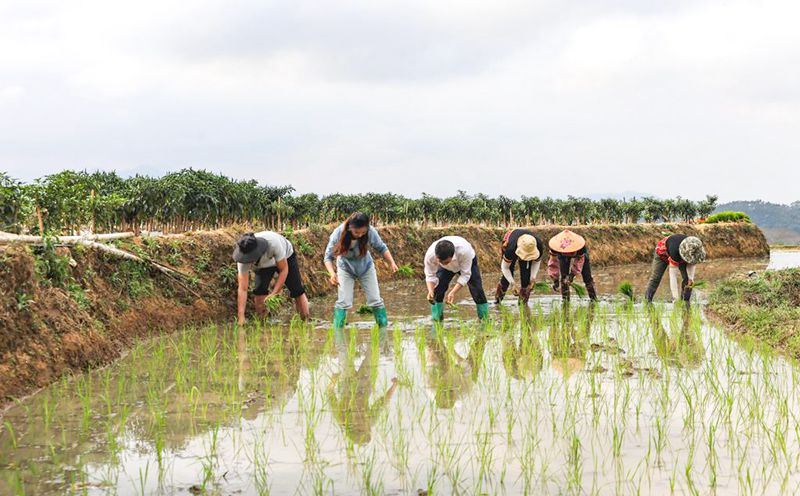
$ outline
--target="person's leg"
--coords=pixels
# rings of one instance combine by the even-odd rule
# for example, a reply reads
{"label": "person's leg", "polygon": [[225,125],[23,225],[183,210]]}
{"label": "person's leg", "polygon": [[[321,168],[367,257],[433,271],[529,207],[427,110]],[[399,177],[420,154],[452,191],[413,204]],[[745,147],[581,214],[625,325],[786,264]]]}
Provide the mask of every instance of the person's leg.
{"label": "person's leg", "polygon": [[266,310],[265,301],[266,297],[269,293],[269,288],[271,280],[277,269],[276,267],[269,267],[267,268],[259,269],[255,271],[254,291],[253,289],[255,311],[258,316],[262,317],[266,316]]}
{"label": "person's leg", "polygon": [[478,259],[477,255],[473,259],[471,269],[471,276],[467,284],[470,293],[476,305],[478,318],[482,320],[488,318],[488,302],[482,286],[482,280],[478,264]]}
{"label": "person's leg", "polygon": [[532,289],[531,273],[534,266],[538,269],[539,262],[524,262],[520,261],[520,276],[519,303],[527,303],[529,299]]}
{"label": "person's leg", "polygon": [[383,299],[381,298],[380,293],[375,266],[373,264],[359,279],[360,284],[366,294],[367,305],[373,309],[373,313],[375,320],[379,327],[384,328],[388,325],[387,315]]}
{"label": "person's leg", "polygon": [[645,297],[648,302],[652,302],[653,299],[667,266],[667,262],[663,261],[654,251],[654,254],[651,266],[651,273],[645,294]]}
{"label": "person's leg", "polygon": [[434,301],[431,306],[431,314],[434,321],[440,321],[443,319],[444,311],[444,299],[450,282],[455,274],[447,269],[439,268],[437,272],[438,283],[434,290]]}
{"label": "person's leg", "polygon": [[581,270],[581,275],[587,290],[590,300],[595,301],[597,300],[597,296],[591,271],[591,268],[589,252],[588,249],[584,255],[584,261],[583,266]]}
{"label": "person's leg", "polygon": [[289,292],[295,303],[295,307],[297,312],[303,320],[310,320],[310,313],[308,299],[302,281],[296,254],[292,254],[287,260],[289,272],[285,281],[285,285]]}
{"label": "person's leg", "polygon": [[347,310],[351,308],[353,303],[353,295],[355,279],[349,271],[340,266],[337,267],[338,285],[338,297],[334,307],[334,328],[340,328],[345,325]]}

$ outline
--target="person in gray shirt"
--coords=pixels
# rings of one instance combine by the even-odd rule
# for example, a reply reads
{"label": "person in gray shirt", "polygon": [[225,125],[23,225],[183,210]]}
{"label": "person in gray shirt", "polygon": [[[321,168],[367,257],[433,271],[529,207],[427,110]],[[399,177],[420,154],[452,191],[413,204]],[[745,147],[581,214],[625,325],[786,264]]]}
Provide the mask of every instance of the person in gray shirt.
{"label": "person in gray shirt", "polygon": [[[265,300],[280,293],[285,286],[294,300],[296,309],[301,318],[307,321],[310,317],[308,300],[302,282],[295,252],[291,243],[283,236],[273,231],[264,231],[256,233],[246,233],[237,241],[232,258],[237,262],[238,272],[237,315],[239,325],[245,324],[245,310],[248,293],[250,271],[255,273],[254,302],[257,315],[263,316],[266,312]],[[276,272],[278,276],[271,293],[269,289],[270,283]]]}

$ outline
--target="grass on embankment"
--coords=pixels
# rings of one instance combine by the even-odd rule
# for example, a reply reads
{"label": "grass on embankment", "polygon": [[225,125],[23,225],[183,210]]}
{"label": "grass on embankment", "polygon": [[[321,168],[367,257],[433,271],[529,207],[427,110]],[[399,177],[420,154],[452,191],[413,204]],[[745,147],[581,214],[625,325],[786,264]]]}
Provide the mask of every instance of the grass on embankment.
{"label": "grass on embankment", "polygon": [[720,283],[709,297],[708,309],[711,313],[733,329],[736,333],[755,338],[769,345],[783,350],[793,357],[800,358],[800,269],[787,269],[775,271],[768,271],[749,277],[732,277]]}

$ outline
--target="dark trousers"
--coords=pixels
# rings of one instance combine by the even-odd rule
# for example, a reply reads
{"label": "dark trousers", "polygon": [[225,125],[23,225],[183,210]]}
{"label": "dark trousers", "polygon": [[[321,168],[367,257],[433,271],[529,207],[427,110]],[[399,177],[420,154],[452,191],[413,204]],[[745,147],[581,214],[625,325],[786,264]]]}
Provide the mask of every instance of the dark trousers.
{"label": "dark trousers", "polygon": [[[593,282],[589,253],[588,248],[584,254],[585,260],[581,272],[582,279],[585,284],[592,284]],[[570,276],[570,271],[571,257],[560,255],[558,255],[561,280]]]}
{"label": "dark trousers", "polygon": [[[668,262],[662,260],[655,251],[654,254],[651,269],[651,274],[645,294],[647,301],[652,302],[654,296],[659,286],[664,273],[668,268]],[[691,288],[687,289],[688,279],[689,279],[685,263],[678,266],[682,278],[681,285],[681,294],[684,301],[689,301],[691,298]]]}
{"label": "dark trousers", "polygon": [[[530,285],[531,277],[531,269],[534,262],[531,262],[519,261],[521,287],[526,288]],[[506,278],[501,275],[500,284],[504,292],[508,290],[510,283]],[[513,260],[510,265],[510,273],[514,274],[515,267],[517,264],[517,260]]]}
{"label": "dark trousers", "polygon": [[[476,254],[472,261],[471,270],[471,276],[467,284],[470,293],[475,303],[480,304],[487,303],[487,298],[483,289],[481,276],[478,265],[478,258]],[[441,267],[437,271],[438,284],[434,291],[434,298],[437,303],[443,302],[448,288],[451,281],[454,276],[459,273],[450,271]]]}

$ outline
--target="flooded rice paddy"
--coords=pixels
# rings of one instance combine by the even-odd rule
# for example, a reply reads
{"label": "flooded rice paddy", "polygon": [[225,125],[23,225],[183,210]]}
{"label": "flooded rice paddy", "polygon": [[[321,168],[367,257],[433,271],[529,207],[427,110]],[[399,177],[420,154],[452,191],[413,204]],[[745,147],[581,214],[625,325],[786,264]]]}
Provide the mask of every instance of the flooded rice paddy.
{"label": "flooded rice paddy", "polygon": [[[225,324],[191,329],[138,345],[112,367],[64,379],[6,411],[0,436],[0,494],[791,494],[800,492],[800,380],[796,365],[751,343],[731,341],[704,318],[700,304],[687,311],[665,303],[649,307],[607,294],[598,305],[577,297],[568,307],[550,294],[532,298],[529,307],[520,307],[512,298],[492,310],[491,323],[476,323],[470,301],[447,310],[445,324],[432,326],[415,282],[396,284],[387,295],[391,315],[403,314],[383,333],[363,320],[336,334],[325,324],[253,323],[241,329]],[[765,261],[727,261],[728,272],[764,269]],[[713,283],[713,264],[701,276]]]}

